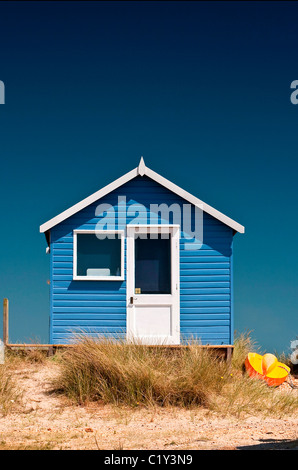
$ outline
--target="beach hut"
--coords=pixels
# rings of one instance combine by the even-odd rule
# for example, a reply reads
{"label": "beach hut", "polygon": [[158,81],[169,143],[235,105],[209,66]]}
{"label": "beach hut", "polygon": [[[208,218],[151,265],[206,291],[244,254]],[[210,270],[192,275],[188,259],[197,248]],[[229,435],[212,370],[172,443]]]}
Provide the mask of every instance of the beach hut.
{"label": "beach hut", "polygon": [[139,166],[40,226],[40,232],[45,234],[50,261],[50,344],[70,344],[76,332],[134,339],[145,344],[180,345],[195,337],[204,345],[233,345],[233,238],[236,233],[244,233],[244,227],[147,167],[142,157]]}

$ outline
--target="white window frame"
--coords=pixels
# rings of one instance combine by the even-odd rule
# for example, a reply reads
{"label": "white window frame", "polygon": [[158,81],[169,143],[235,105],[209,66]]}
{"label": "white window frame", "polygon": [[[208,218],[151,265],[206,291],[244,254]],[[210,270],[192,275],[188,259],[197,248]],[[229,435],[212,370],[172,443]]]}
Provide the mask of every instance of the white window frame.
{"label": "white window frame", "polygon": [[[124,242],[125,234],[124,230],[74,230],[73,233],[73,280],[94,281],[124,281]],[[119,276],[85,276],[77,275],[77,234],[102,234],[116,234],[120,235],[121,245],[121,271]]]}

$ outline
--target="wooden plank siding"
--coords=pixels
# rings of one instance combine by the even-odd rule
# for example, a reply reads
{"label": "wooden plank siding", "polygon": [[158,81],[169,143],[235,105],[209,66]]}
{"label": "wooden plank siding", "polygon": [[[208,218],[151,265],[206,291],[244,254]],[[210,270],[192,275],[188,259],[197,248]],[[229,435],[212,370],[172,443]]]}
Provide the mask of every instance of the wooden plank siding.
{"label": "wooden plank siding", "polygon": [[[180,197],[147,177],[139,176],[52,228],[50,240],[51,274],[50,299],[50,344],[66,344],[71,342],[72,333],[83,331],[90,333],[125,336],[126,332],[126,240],[124,248],[124,263],[125,277],[124,281],[73,281],[73,241],[72,234],[74,229],[85,229],[94,230],[100,218],[95,216],[96,207],[100,204],[111,204],[114,208],[117,221],[117,213],[122,214],[114,229],[122,229],[137,216],[138,223],[149,223],[149,204],[178,204],[182,211],[183,204],[190,204]],[[208,214],[204,213],[203,224],[204,233],[203,246],[197,250],[185,250],[185,244],[190,242],[186,238],[186,234],[182,232],[180,242],[180,317],[182,341],[186,341],[193,337],[200,338],[203,344],[232,344],[233,340],[231,315],[232,307],[232,291],[231,287],[232,267],[232,252],[233,230]],[[122,209],[118,207],[118,196],[125,196],[127,205],[141,212],[124,218]],[[174,223],[168,219],[160,220],[154,213],[150,223]]]}

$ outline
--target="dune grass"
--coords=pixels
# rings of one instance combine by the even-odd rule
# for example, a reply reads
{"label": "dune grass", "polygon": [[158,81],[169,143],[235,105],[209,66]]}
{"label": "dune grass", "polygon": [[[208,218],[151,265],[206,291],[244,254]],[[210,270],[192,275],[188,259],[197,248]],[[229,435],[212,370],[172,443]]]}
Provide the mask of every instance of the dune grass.
{"label": "dune grass", "polygon": [[243,371],[243,364],[248,351],[253,349],[249,335],[242,335],[236,340],[232,362],[230,366],[224,361],[215,356],[212,350],[201,348],[194,342],[190,342],[187,348],[171,349],[144,346],[140,344],[128,344],[122,340],[108,339],[103,337],[95,339],[83,334],[78,336],[74,347],[65,352],[61,359],[61,373],[55,384],[56,388],[78,404],[85,404],[92,401],[98,401],[117,405],[142,406],[178,406],[187,408],[201,406],[225,415],[230,414],[238,416],[244,413],[260,412],[285,414],[298,411],[298,400],[297,393],[283,394],[276,390],[268,387],[265,382],[249,378]]}
{"label": "dune grass", "polygon": [[15,380],[9,361],[4,364],[0,364],[0,415],[5,416],[14,410],[19,408],[22,398],[22,392],[18,387]]}
{"label": "dune grass", "polygon": [[34,350],[8,350],[5,351],[5,363],[0,365],[0,416],[5,416],[15,411],[18,412],[24,410],[23,395],[23,391],[17,382],[15,374],[20,368],[22,368],[28,364],[32,364],[36,363],[40,364],[44,364],[47,359],[44,351]]}

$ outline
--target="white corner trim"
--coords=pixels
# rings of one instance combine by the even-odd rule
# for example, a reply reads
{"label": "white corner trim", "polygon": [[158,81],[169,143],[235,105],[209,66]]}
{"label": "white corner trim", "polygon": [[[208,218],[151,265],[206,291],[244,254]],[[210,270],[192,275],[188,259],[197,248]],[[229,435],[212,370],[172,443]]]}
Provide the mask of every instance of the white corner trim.
{"label": "white corner trim", "polygon": [[246,228],[217,210],[210,206],[191,194],[147,167],[145,165],[143,157],[142,156],[138,167],[132,170],[116,180],[58,215],[47,222],[40,226],[40,232],[43,233],[49,230],[53,227],[106,195],[139,175],[144,176],[145,175],[178,195],[182,198],[198,207],[207,213],[219,220],[239,233],[244,233]]}

